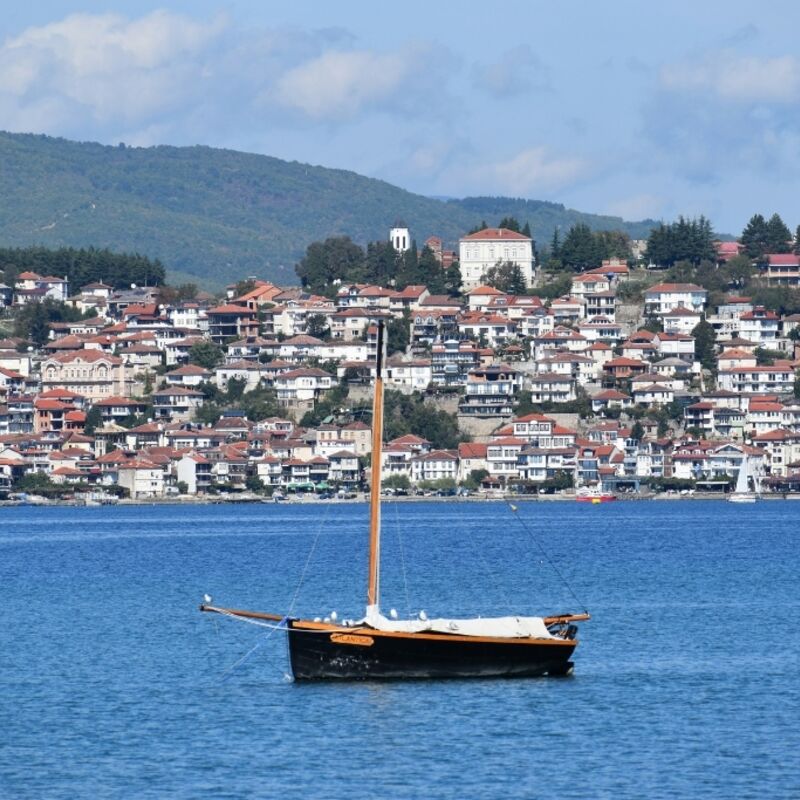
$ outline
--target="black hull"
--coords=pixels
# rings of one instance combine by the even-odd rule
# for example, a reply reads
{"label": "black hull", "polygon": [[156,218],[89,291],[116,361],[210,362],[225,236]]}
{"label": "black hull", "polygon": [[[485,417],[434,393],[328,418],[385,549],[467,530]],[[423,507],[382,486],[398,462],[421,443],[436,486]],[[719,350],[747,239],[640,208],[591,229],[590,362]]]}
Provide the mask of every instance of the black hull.
{"label": "black hull", "polygon": [[366,628],[329,630],[299,628],[297,620],[291,620],[287,631],[291,664],[295,680],[375,680],[514,677],[561,676],[571,673],[572,663],[569,659],[577,644],[575,640],[535,641],[520,639],[502,640],[460,636],[421,634],[396,634],[374,631]]}

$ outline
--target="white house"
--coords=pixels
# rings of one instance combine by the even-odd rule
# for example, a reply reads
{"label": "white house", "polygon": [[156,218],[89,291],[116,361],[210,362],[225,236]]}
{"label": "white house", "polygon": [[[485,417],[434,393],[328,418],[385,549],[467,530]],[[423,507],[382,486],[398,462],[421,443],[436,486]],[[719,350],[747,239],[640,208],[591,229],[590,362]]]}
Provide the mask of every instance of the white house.
{"label": "white house", "polygon": [[774,365],[772,366],[755,366],[735,367],[728,370],[719,370],[718,383],[719,388],[739,393],[755,394],[781,392],[787,393],[791,391],[794,379],[794,372],[793,367]]}
{"label": "white house", "polygon": [[652,287],[645,292],[645,315],[663,315],[679,307],[683,307],[699,313],[706,306],[708,291],[692,283],[662,283]]}
{"label": "white house", "polygon": [[448,450],[434,450],[428,453],[422,454],[410,458],[411,478],[413,483],[446,479],[456,480],[458,472],[458,458],[455,452]]}
{"label": "white house", "polygon": [[275,379],[275,386],[279,403],[285,406],[304,408],[313,408],[315,402],[322,393],[330,389],[333,385],[334,380],[330,373],[318,368],[301,368],[279,374]]}
{"label": "white house", "polygon": [[144,459],[131,459],[118,466],[118,484],[129,491],[131,499],[146,497],[158,497],[164,495],[164,474],[161,467]]}
{"label": "white house", "polygon": [[761,347],[774,348],[780,335],[779,331],[781,322],[779,315],[773,311],[766,310],[763,306],[757,306],[750,311],[742,314],[739,320],[739,335],[746,340],[757,343]]}
{"label": "white house", "polygon": [[431,384],[432,375],[431,359],[402,360],[397,358],[389,358],[386,364],[386,385],[408,392],[423,391]]}
{"label": "white house", "polygon": [[531,237],[503,228],[487,228],[461,238],[459,244],[459,262],[461,271],[463,288],[467,291],[475,288],[485,283],[484,278],[489,269],[499,264],[511,263],[520,267],[526,286],[532,286],[534,274],[534,263]]}
{"label": "white house", "polygon": [[663,314],[662,319],[663,327],[665,332],[670,333],[690,334],[692,331],[701,320],[701,314],[696,311],[687,308],[683,306],[678,306]]}

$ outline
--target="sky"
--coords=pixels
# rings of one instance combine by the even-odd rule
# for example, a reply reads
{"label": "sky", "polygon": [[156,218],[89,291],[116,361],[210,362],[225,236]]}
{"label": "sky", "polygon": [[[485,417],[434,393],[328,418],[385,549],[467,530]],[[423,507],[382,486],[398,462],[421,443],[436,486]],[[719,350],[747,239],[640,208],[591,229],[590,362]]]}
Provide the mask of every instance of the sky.
{"label": "sky", "polygon": [[773,0],[764,4],[726,0],[660,3],[509,0],[501,4],[438,0],[405,0],[401,3],[352,0],[114,2],[39,0],[9,5],[0,17],[0,129],[138,146],[205,144],[350,170],[423,194],[440,196],[503,195],[560,202],[583,211],[616,214],[631,219],[707,215],[719,232],[738,234],[752,214],[778,212],[793,230],[800,222],[800,50],[796,44],[800,7],[794,0]]}

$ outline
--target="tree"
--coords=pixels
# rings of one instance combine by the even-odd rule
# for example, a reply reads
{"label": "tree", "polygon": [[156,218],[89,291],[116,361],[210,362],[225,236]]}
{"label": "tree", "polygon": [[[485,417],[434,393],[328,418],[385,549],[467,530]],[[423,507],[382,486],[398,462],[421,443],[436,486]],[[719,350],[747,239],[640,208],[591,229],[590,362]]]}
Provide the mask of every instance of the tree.
{"label": "tree", "polygon": [[393,474],[382,480],[382,486],[385,488],[409,490],[411,486],[409,476],[402,474]]}
{"label": "tree", "polygon": [[18,478],[14,484],[15,491],[32,493],[52,491],[59,488],[50,478],[45,472],[33,472],[27,473]]}
{"label": "tree", "polygon": [[502,219],[499,224],[498,227],[502,229],[507,229],[519,233],[521,232],[520,225],[517,219],[512,216],[507,216]]}
{"label": "tree", "polygon": [[704,316],[691,332],[695,340],[695,352],[698,359],[701,363],[702,367],[712,372],[716,371],[717,364],[715,347],[716,341],[716,334],[714,329]]}
{"label": "tree", "polygon": [[322,339],[328,336],[330,332],[329,317],[323,314],[309,314],[306,320],[306,333],[310,336]]}
{"label": "tree", "polygon": [[468,477],[463,481],[463,485],[467,488],[473,491],[479,489],[484,479],[490,475],[487,469],[472,469],[470,472]]}
{"label": "tree", "polygon": [[785,354],[780,351],[773,350],[766,348],[756,347],[753,354],[755,355],[757,361],[757,365],[762,366],[770,366],[774,365],[776,359],[781,359],[785,357]]}
{"label": "tree", "polygon": [[232,377],[227,381],[226,392],[228,401],[232,403],[238,403],[243,397],[245,388],[247,384],[246,378]]}
{"label": "tree", "polygon": [[796,255],[800,255],[800,225],[797,225],[796,231],[794,239],[794,243],[793,252]]}
{"label": "tree", "polygon": [[300,422],[302,427],[315,427],[329,417],[339,413],[340,409],[344,404],[347,398],[349,390],[348,387],[342,384],[338,384],[328,391],[316,404],[313,409],[305,413]]}
{"label": "tree", "polygon": [[358,282],[364,279],[365,257],[363,249],[346,236],[328,238],[323,242],[314,242],[307,247],[305,257],[295,266],[295,271],[301,281],[301,285],[313,292],[327,294],[334,292],[337,284],[341,282]]}
{"label": "tree", "polygon": [[93,405],[87,413],[84,424],[84,433],[87,435],[92,435],[98,427],[102,426],[102,418],[100,406]]}
{"label": "tree", "polygon": [[177,286],[173,286],[165,284],[159,287],[158,296],[158,303],[165,305],[171,305],[182,301],[191,300],[195,298],[198,292],[198,288],[196,284],[192,283],[185,283]]}
{"label": "tree", "polygon": [[0,264],[5,271],[4,282],[11,285],[11,276],[27,270],[44,275],[64,276],[73,286],[80,287],[91,282],[102,281],[117,289],[129,287],[133,283],[148,286],[157,286],[164,282],[165,270],[161,263],[136,254],[114,253],[107,249],[62,247],[57,249],[35,246],[26,248],[0,248]]}
{"label": "tree", "polygon": [[408,309],[404,309],[403,315],[400,319],[395,318],[391,319],[387,326],[387,352],[390,354],[396,352],[406,352],[410,341],[410,328],[411,316]]}
{"label": "tree", "polygon": [[647,241],[646,259],[659,266],[670,267],[683,260],[695,266],[705,260],[715,262],[717,257],[713,230],[709,221],[702,215],[698,218],[689,220],[680,215],[677,222],[666,225],[662,223],[651,231]]}
{"label": "tree", "polygon": [[769,232],[767,223],[762,214],[755,214],[751,218],[744,229],[740,238],[740,242],[744,247],[744,252],[752,259],[761,259],[766,252]]}
{"label": "tree", "polygon": [[446,279],[446,273],[441,264],[437,259],[432,249],[426,245],[420,252],[417,267],[419,275],[419,283],[425,285],[431,294],[447,294]]}
{"label": "tree", "polygon": [[146,396],[152,394],[153,388],[153,374],[151,370],[147,369],[144,376],[144,383],[143,385],[142,394]]}
{"label": "tree", "polygon": [[579,271],[599,266],[601,260],[596,241],[588,225],[580,223],[571,227],[560,248],[559,253],[560,260],[564,266],[568,266],[574,270]]}
{"label": "tree", "polygon": [[200,341],[192,345],[189,350],[189,363],[197,365],[209,370],[212,370],[223,361],[224,355],[222,348],[210,341]]}
{"label": "tree", "polygon": [[83,316],[80,311],[63,303],[56,301],[51,298],[47,298],[40,302],[30,302],[17,311],[14,324],[14,334],[33,343],[36,347],[41,347],[48,341],[50,332],[50,323],[57,322],[70,322],[80,320]]}
{"label": "tree", "polygon": [[279,416],[283,413],[283,409],[278,402],[276,390],[272,387],[260,386],[244,394],[238,404],[245,413],[247,419],[252,421],[257,422],[270,417]]}
{"label": "tree", "polygon": [[459,263],[455,260],[447,269],[445,273],[445,289],[448,295],[452,297],[460,296],[462,284],[462,277]]}
{"label": "tree", "polygon": [[798,399],[800,399],[800,370],[796,374],[793,386],[793,396]]}
{"label": "tree", "polygon": [[397,269],[395,280],[395,285],[397,289],[402,289],[410,285],[418,285],[425,284],[428,276],[421,270],[419,256],[417,249],[416,242],[412,241],[411,246],[403,253],[398,255],[396,259]]}
{"label": "tree", "polygon": [[628,260],[632,258],[631,241],[630,237],[626,232],[615,230],[599,231],[594,233],[594,237],[597,245],[598,253],[601,257],[600,260],[614,258]]}
{"label": "tree", "polygon": [[790,253],[792,237],[790,231],[781,218],[778,213],[774,213],[767,223],[766,231],[767,235],[766,242],[766,253]]}
{"label": "tree", "polygon": [[518,295],[525,293],[527,287],[521,267],[515,263],[508,261],[504,263],[499,262],[488,270],[484,278],[486,284],[506,293]]}
{"label": "tree", "polygon": [[369,283],[386,286],[397,276],[403,256],[397,253],[391,243],[387,241],[370,242],[367,247],[364,280]]}
{"label": "tree", "polygon": [[561,260],[561,246],[559,230],[556,226],[554,230],[550,246],[550,259],[557,260]]}
{"label": "tree", "polygon": [[637,442],[642,440],[644,436],[645,431],[643,426],[638,419],[634,424],[631,429],[631,438]]}
{"label": "tree", "polygon": [[256,475],[248,475],[245,481],[245,487],[249,492],[256,493],[260,493],[264,491],[265,485],[262,479]]}

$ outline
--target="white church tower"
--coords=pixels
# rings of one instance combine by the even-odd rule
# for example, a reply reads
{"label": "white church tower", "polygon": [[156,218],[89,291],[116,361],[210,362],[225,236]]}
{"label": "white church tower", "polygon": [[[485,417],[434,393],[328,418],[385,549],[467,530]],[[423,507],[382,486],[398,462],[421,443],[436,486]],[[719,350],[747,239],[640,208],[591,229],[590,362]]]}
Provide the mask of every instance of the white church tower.
{"label": "white church tower", "polygon": [[400,253],[406,252],[410,249],[411,241],[409,230],[402,221],[397,221],[394,226],[390,231],[389,240],[395,250]]}

